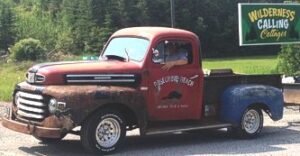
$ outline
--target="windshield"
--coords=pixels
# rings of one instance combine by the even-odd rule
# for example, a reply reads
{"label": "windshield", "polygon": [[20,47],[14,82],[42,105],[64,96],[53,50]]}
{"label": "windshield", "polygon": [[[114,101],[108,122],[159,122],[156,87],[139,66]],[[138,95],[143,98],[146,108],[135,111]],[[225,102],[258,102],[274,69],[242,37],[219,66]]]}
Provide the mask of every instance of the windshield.
{"label": "windshield", "polygon": [[146,53],[147,48],[149,44],[149,41],[145,39],[140,38],[126,37],[119,37],[117,38],[113,38],[109,43],[102,55],[102,57],[111,56],[118,56],[125,59],[137,61],[142,61]]}

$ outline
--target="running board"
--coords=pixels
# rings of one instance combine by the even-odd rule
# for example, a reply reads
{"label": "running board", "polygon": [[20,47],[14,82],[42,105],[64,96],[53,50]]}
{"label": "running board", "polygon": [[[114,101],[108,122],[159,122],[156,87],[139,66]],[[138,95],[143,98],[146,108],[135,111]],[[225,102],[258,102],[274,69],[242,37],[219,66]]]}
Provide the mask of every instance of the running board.
{"label": "running board", "polygon": [[216,129],[230,127],[232,126],[232,124],[226,123],[220,123],[218,124],[210,124],[202,125],[194,126],[196,125],[177,127],[164,127],[150,128],[146,131],[146,135],[153,135],[160,134],[173,133],[187,131],[197,130],[210,129]]}

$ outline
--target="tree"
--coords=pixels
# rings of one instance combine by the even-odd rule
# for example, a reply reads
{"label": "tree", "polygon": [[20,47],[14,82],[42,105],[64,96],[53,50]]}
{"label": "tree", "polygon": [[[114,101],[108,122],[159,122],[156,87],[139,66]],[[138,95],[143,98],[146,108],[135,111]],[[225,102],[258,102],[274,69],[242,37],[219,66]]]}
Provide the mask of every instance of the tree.
{"label": "tree", "polygon": [[15,16],[12,10],[13,4],[8,1],[0,1],[0,50],[7,50],[9,46],[13,44],[15,39],[16,34],[15,33]]}
{"label": "tree", "polygon": [[[299,51],[300,49],[300,45],[298,44],[294,44],[292,45],[283,45],[281,46],[281,50],[278,57],[279,60],[277,66],[277,70],[282,73],[291,76],[299,76],[300,74],[300,55]],[[295,38],[299,38],[299,34],[296,33],[294,27],[291,28],[290,36]],[[296,2],[300,3],[300,0],[296,0]],[[298,24],[297,25],[298,27]]]}
{"label": "tree", "polygon": [[90,33],[96,25],[92,17],[92,0],[83,1],[79,0],[64,0],[63,4],[62,16],[62,20],[66,22],[70,27],[71,33],[73,39],[74,49],[73,53],[81,53],[85,50],[91,45],[89,45]]}
{"label": "tree", "polygon": [[[43,45],[50,51],[57,49],[64,52],[68,51],[75,54],[79,54],[85,52],[97,52],[101,49],[103,44],[115,30],[126,27],[141,26],[158,26],[171,27],[170,10],[170,0],[164,0],[90,0],[1,0],[0,3],[0,37],[1,43],[0,48],[6,48],[14,42],[26,38],[34,38],[40,40]],[[176,27],[189,30],[195,32],[200,38],[202,44],[203,56],[212,57],[239,55],[276,54],[279,50],[278,46],[264,47],[266,46],[241,48],[238,44],[238,29],[237,6],[237,2],[248,2],[248,0],[193,0],[185,1],[175,0],[176,18]],[[282,0],[251,0],[251,2],[282,2]],[[3,6],[5,4],[13,4],[15,5]]]}
{"label": "tree", "polygon": [[300,45],[298,44],[296,45],[285,45],[281,46],[281,50],[279,54],[279,59],[277,67],[277,70],[281,73],[283,73],[290,76],[299,76],[300,72],[300,55],[299,51],[300,49]]}

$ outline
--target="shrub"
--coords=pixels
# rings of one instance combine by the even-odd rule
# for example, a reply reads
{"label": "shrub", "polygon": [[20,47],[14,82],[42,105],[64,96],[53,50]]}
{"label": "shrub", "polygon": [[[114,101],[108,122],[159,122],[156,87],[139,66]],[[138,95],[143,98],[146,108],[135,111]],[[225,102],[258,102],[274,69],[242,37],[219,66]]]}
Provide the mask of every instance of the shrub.
{"label": "shrub", "polygon": [[26,39],[24,39],[19,41],[13,46],[9,49],[11,58],[15,61],[23,61],[28,60],[35,61],[39,59],[44,59],[45,57],[45,50],[41,44],[42,43],[38,40],[30,38]]}
{"label": "shrub", "polygon": [[47,60],[52,62],[61,61],[69,61],[80,60],[80,57],[78,56],[72,55],[72,54],[57,50],[54,50],[50,52],[47,55]]}
{"label": "shrub", "polygon": [[292,76],[296,76],[300,74],[300,54],[299,49],[300,51],[300,45],[283,45],[285,46],[281,46],[281,50],[279,54],[279,59],[277,67],[277,69],[280,73],[284,73],[285,75]]}

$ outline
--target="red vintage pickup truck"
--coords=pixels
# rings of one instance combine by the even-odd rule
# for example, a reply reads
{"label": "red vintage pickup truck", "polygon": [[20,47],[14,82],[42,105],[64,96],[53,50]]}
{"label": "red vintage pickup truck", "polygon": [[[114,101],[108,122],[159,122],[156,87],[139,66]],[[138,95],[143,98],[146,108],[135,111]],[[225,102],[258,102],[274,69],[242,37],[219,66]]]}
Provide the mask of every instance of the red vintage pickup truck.
{"label": "red vintage pickup truck", "polygon": [[[3,126],[12,130],[29,134],[44,142],[59,141],[68,133],[72,133],[81,135],[81,141],[86,150],[105,154],[115,151],[123,142],[127,131],[139,128],[141,135],[147,135],[217,128],[230,128],[239,136],[245,138],[255,137],[260,133],[263,126],[263,110],[274,120],[282,119],[283,112],[283,97],[281,89],[281,80],[280,75],[246,75],[236,74],[229,70],[213,70],[209,73],[204,74],[201,63],[200,42],[197,36],[193,33],[185,30],[159,27],[136,27],[122,29],[112,35],[101,53],[98,61],[61,62],[38,64],[28,70],[26,82],[18,83],[13,94],[14,98],[7,118],[3,119]],[[175,66],[168,70],[163,70],[168,53],[166,44],[172,42],[186,52],[187,64]],[[75,127],[80,127],[80,131],[74,131]]]}

